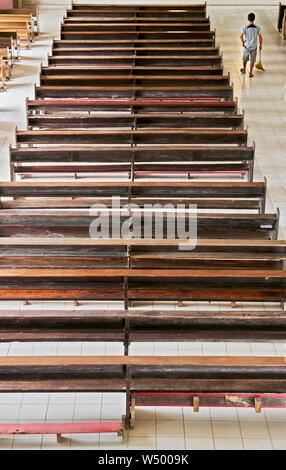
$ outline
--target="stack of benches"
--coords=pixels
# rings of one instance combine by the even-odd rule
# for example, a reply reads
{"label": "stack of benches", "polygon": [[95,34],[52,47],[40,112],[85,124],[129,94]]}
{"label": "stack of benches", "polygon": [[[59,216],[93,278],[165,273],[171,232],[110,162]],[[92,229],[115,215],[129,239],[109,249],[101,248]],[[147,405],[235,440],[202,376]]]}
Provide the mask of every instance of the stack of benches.
{"label": "stack of benches", "polygon": [[29,48],[36,34],[38,34],[38,14],[36,9],[30,9],[16,8],[14,9],[0,9],[0,82],[1,90],[4,90],[6,81],[10,78],[12,66],[19,57],[19,49],[24,46]]}
{"label": "stack of benches", "polygon": [[[253,406],[258,413],[263,406],[286,406],[285,358],[141,357],[128,357],[130,343],[136,341],[237,340],[286,340],[286,316],[283,309],[286,296],[286,242],[278,240],[279,213],[266,213],[266,182],[253,182],[255,144],[249,145],[243,117],[238,110],[229,75],[224,75],[222,57],[206,14],[206,5],[177,6],[175,11],[166,6],[74,5],[67,13],[62,25],[61,39],[54,42],[48,66],[41,69],[40,86],[35,88],[35,100],[27,100],[27,131],[16,130],[16,147],[10,151],[11,182],[0,183],[0,295],[2,300],[21,300],[26,304],[34,300],[71,300],[76,307],[83,300],[121,301],[124,310],[93,311],[67,310],[0,311],[0,341],[120,341],[124,347],[125,357],[94,357],[0,358],[0,392],[111,391],[126,394],[125,428],[134,426],[135,406],[174,405],[192,406],[195,412],[202,406]],[[172,301],[182,306],[185,301],[228,301],[233,308],[240,302],[277,302],[281,310],[248,312],[244,311],[166,310],[147,311],[130,309],[136,301]],[[46,175],[101,176],[100,181],[42,182],[15,181],[18,176],[41,176]],[[2,427],[3,432],[51,432],[50,428],[27,427]],[[104,207],[100,220],[101,237],[90,237],[95,216]],[[164,181],[136,181],[140,175],[158,175],[166,177]],[[128,174],[124,181],[105,181],[101,175]],[[194,220],[194,204],[197,208],[195,232],[197,243],[187,238]],[[180,205],[185,208],[172,219],[172,209]],[[111,428],[122,434],[122,421]],[[237,181],[235,177],[247,175],[249,181]],[[53,427],[58,436],[67,428]],[[105,431],[105,424],[89,428]],[[117,216],[112,212],[116,201]],[[211,181],[200,179],[207,174]],[[156,217],[160,231],[156,232]]]}

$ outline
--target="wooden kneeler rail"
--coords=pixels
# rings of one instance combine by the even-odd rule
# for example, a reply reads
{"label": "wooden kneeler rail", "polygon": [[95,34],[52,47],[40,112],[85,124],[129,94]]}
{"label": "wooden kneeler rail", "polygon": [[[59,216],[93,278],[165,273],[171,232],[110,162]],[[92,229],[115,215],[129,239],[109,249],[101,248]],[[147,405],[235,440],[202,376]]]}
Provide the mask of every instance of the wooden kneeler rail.
{"label": "wooden kneeler rail", "polygon": [[114,422],[108,421],[106,422],[101,422],[53,423],[19,423],[15,424],[9,423],[10,424],[0,423],[0,440],[2,435],[15,435],[13,436],[23,435],[56,434],[58,444],[62,444],[62,434],[85,434],[108,433],[117,433],[117,435],[122,437],[123,442],[125,438],[124,423],[121,421]]}

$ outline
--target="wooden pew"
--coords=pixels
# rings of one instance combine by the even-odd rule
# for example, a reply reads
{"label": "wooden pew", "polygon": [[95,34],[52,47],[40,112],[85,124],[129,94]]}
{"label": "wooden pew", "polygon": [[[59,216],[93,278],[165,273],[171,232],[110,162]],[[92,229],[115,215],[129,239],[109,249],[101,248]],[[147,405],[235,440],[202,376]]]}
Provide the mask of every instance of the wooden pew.
{"label": "wooden pew", "polygon": [[102,47],[112,47],[115,49],[122,47],[135,47],[138,51],[142,47],[162,47],[160,48],[169,47],[197,47],[204,48],[215,47],[214,38],[210,39],[192,39],[188,38],[176,39],[168,38],[170,39],[159,39],[155,40],[145,39],[138,39],[133,40],[129,39],[121,39],[115,40],[105,38],[107,39],[95,40],[53,40],[52,45],[52,49],[53,51],[65,49],[82,49]]}
{"label": "wooden pew", "polygon": [[210,357],[186,356],[182,357],[156,356],[93,356],[73,357],[43,356],[21,357],[0,357],[0,391],[13,393],[50,392],[114,392],[126,394],[125,428],[133,427],[135,423],[135,406],[155,404],[162,405],[192,406],[195,412],[199,410],[199,405],[206,406],[216,405],[252,407],[259,413],[262,407],[285,406],[285,361],[283,357]]}
{"label": "wooden pew", "polygon": [[188,66],[203,65],[201,66],[218,65],[222,65],[222,57],[220,54],[216,55],[201,55],[201,56],[189,54],[186,51],[185,55],[180,55],[169,53],[169,55],[162,55],[158,50],[158,54],[151,56],[147,54],[143,55],[139,54],[124,54],[108,55],[103,52],[99,55],[92,56],[87,54],[85,55],[56,55],[47,57],[49,65],[75,65],[79,66],[86,65],[107,65],[120,66],[124,65],[139,66]]}
{"label": "wooden pew", "polygon": [[16,131],[16,140],[17,146],[29,145],[52,144],[62,145],[65,144],[71,145],[76,144],[110,144],[111,141],[114,144],[146,144],[153,144],[155,139],[156,144],[218,144],[247,145],[247,139],[248,135],[247,130],[211,129],[181,129],[172,128],[168,129],[110,130],[89,130],[85,129],[75,130],[65,129],[61,130],[38,130]]}
{"label": "wooden pew", "polygon": [[285,302],[286,270],[250,270],[246,269],[236,270],[223,269],[219,270],[213,269],[122,269],[103,268],[75,269],[66,268],[62,269],[45,269],[29,267],[29,269],[17,268],[0,269],[0,300],[58,300],[72,301],[89,300],[122,301],[126,310],[130,301],[198,301]]}
{"label": "wooden pew", "polygon": [[26,46],[26,48],[30,48],[31,41],[31,37],[29,27],[27,22],[26,27],[23,27],[23,23],[11,23],[8,27],[7,23],[4,22],[0,24],[0,36],[5,35],[9,37],[11,37],[14,33],[17,37],[17,41],[21,48],[23,42]]}
{"label": "wooden pew", "polygon": [[122,436],[124,442],[124,423],[121,421],[114,422],[108,421],[106,422],[72,422],[62,423],[58,422],[52,423],[48,422],[42,423],[19,423],[15,424],[11,423],[0,423],[0,435],[33,435],[56,434],[58,444],[62,443],[62,434],[77,434],[111,433],[116,432],[118,436]]}
{"label": "wooden pew", "polygon": [[212,174],[218,175],[231,172],[235,172],[240,175],[247,173],[249,181],[253,181],[253,174],[255,147],[230,146],[224,145],[216,146],[164,146],[119,147],[111,146],[86,148],[68,147],[54,147],[22,148],[10,149],[11,182],[15,180],[17,174],[23,175],[34,174],[53,173],[53,175],[65,173],[75,175],[82,174],[123,172],[129,174],[131,180],[145,174],[167,173],[174,176],[184,173],[189,175]]}
{"label": "wooden pew", "polygon": [[53,129],[86,128],[90,129],[95,128],[120,128],[124,127],[133,128],[175,128],[176,126],[186,128],[218,128],[239,129],[243,129],[243,115],[218,115],[210,113],[203,114],[187,113],[182,114],[178,112],[168,113],[150,113],[146,112],[127,115],[116,113],[111,114],[105,113],[95,115],[79,114],[71,114],[65,113],[62,115],[56,113],[43,115],[28,116],[28,129],[34,129],[38,128]]}
{"label": "wooden pew", "polygon": [[20,268],[65,269],[84,268],[109,268],[118,269],[122,268],[141,269],[226,269],[230,270],[249,269],[260,269],[283,270],[285,266],[285,241],[279,240],[198,239],[193,247],[188,240],[175,239],[121,238],[51,238],[35,237],[31,238],[15,237],[0,237],[0,267],[4,269]]}
{"label": "wooden pew", "polygon": [[88,32],[107,32],[116,33],[120,32],[129,33],[129,32],[142,33],[151,31],[168,33],[173,32],[182,32],[186,35],[190,32],[210,32],[210,24],[208,20],[205,22],[181,23],[173,22],[145,22],[135,23],[131,22],[109,23],[105,23],[101,22],[97,23],[93,22],[74,22],[68,23],[64,22],[61,27],[61,32],[64,36],[67,33],[79,32],[79,33],[83,32],[84,34]]}
{"label": "wooden pew", "polygon": [[[95,10],[97,11],[101,11],[105,13],[111,13],[115,11],[117,13],[118,9],[123,10],[127,12],[129,11],[134,12],[134,10],[141,13],[147,12],[153,13],[160,10],[169,13],[174,8],[167,4],[152,5],[132,4],[133,5],[119,4],[96,5],[88,4],[77,4],[73,3],[71,11],[75,13],[78,11],[84,11],[87,13],[91,13]],[[188,5],[184,4],[176,4],[176,11],[185,13],[190,11],[198,13],[204,15],[206,14],[206,1],[205,3]]]}
{"label": "wooden pew", "polygon": [[5,61],[6,61],[7,69],[10,78],[11,69],[16,59],[16,56],[14,52],[13,42],[13,38],[4,38],[0,36],[0,50],[3,55],[4,62]]}
{"label": "wooden pew", "polygon": [[19,58],[20,43],[20,39],[16,31],[2,31],[1,29],[0,34],[0,43],[2,47],[7,47],[11,50],[12,58],[13,59],[18,60]]}
{"label": "wooden pew", "polygon": [[[70,208],[89,208],[98,203],[104,203],[108,208],[112,207],[112,197],[115,195],[120,197],[120,207],[136,205],[143,208],[145,204],[160,204],[165,208],[167,204],[171,204],[175,207],[183,203],[187,208],[189,204],[195,204],[198,209],[235,210],[250,210],[265,214],[266,192],[266,178],[263,182],[248,183],[244,182],[183,182],[135,182],[131,183],[121,182],[54,183],[22,183],[0,183],[0,209],[13,209]],[[20,198],[22,200],[6,201],[2,198]],[[74,198],[68,200],[65,198]]]}
{"label": "wooden pew", "polygon": [[[123,40],[121,39],[130,40],[135,40],[146,39],[150,40],[173,39],[180,40],[186,38],[186,34],[184,31],[181,31],[170,33],[162,31],[154,31],[150,25],[149,31],[142,31],[144,32],[136,31],[103,31],[105,32],[97,31],[61,31],[60,40],[70,40],[74,41],[83,40]],[[191,31],[187,33],[187,37],[190,39],[203,39],[214,40],[215,36],[215,31]]]}
{"label": "wooden pew", "polygon": [[192,9],[188,8],[184,9],[178,9],[174,13],[170,9],[157,7],[156,9],[142,10],[135,7],[129,10],[124,7],[119,7],[114,11],[103,10],[95,6],[92,10],[83,10],[68,9],[66,12],[66,17],[65,19],[77,21],[86,20],[86,19],[96,21],[126,21],[124,20],[133,21],[139,20],[148,21],[156,21],[160,20],[165,21],[194,21],[201,21],[206,20],[206,10]]}
{"label": "wooden pew", "polygon": [[233,100],[233,85],[195,86],[114,86],[70,86],[45,86],[35,87],[35,99],[50,98],[123,98],[210,98],[221,98]]}
{"label": "wooden pew", "polygon": [[35,32],[33,16],[30,14],[1,14],[0,12],[0,25],[9,25],[13,26],[14,25],[20,26],[21,22],[23,26],[24,27],[27,23],[30,37],[31,40],[35,39],[34,38]]}
{"label": "wooden pew", "polygon": [[26,97],[26,109],[28,117],[40,114],[46,114],[63,113],[72,111],[89,113],[94,112],[127,112],[131,113],[150,112],[181,112],[179,113],[190,112],[202,113],[209,112],[219,115],[238,114],[237,100],[211,99],[190,98],[180,99],[144,99],[100,99],[73,99],[69,98],[65,99],[60,98],[58,99],[40,100],[30,100]]}
{"label": "wooden pew", "polygon": [[158,76],[165,76],[169,77],[174,75],[179,76],[195,76],[199,75],[212,76],[221,76],[223,73],[223,68],[222,64],[213,66],[211,65],[198,65],[182,67],[180,66],[157,66],[153,65],[149,66],[135,66],[126,64],[128,65],[117,67],[113,65],[105,65],[107,66],[99,65],[51,65],[47,67],[41,67],[41,73],[43,76],[52,75],[50,76],[65,75],[67,80],[70,75],[86,75],[87,71],[91,75],[102,75],[107,77],[115,75],[120,76],[136,77],[138,75],[151,76],[155,78]]}
{"label": "wooden pew", "polygon": [[163,47],[155,46],[151,47],[147,45],[143,47],[137,48],[133,46],[124,46],[115,48],[111,46],[106,46],[93,48],[89,47],[85,48],[75,48],[57,49],[53,50],[53,56],[86,56],[95,57],[104,55],[105,56],[113,56],[117,57],[124,56],[129,56],[133,58],[136,54],[136,58],[142,56],[179,56],[177,57],[184,56],[185,57],[189,55],[192,56],[219,56],[219,47],[188,47],[190,46],[182,47]]}
{"label": "wooden pew", "polygon": [[[192,215],[188,213],[175,213],[168,208],[163,210],[143,210],[126,209],[119,212],[105,207],[99,221],[98,219],[100,207],[91,209],[73,209],[68,211],[63,209],[53,209],[49,211],[45,209],[1,209],[0,214],[0,236],[5,237],[30,237],[88,237],[95,235],[96,230],[93,226],[101,221],[103,225],[98,229],[104,237],[111,237],[114,231],[120,234],[123,228],[129,232],[132,223],[138,237],[158,238],[160,232],[160,238],[167,238],[171,230],[172,238],[182,232],[197,232],[197,237],[206,239],[211,237],[221,239],[227,238],[246,239],[277,239],[279,227],[279,212],[262,214],[251,214],[243,212],[220,213],[208,212],[199,212]],[[111,195],[115,191],[111,189]],[[100,235],[96,234],[96,239]]]}
{"label": "wooden pew", "polygon": [[40,75],[40,86],[62,86],[68,82],[68,86],[83,87],[90,87],[103,86],[103,85],[116,87],[121,86],[140,86],[155,87],[166,86],[170,87],[183,86],[187,87],[196,85],[201,86],[229,86],[230,84],[229,75],[216,75],[212,76],[206,75],[200,75],[194,76],[190,75],[180,76],[182,75],[162,76],[159,75],[155,77],[148,75],[125,76],[117,75],[116,72],[112,75],[109,76],[100,74],[99,71],[97,75],[91,74],[87,71],[83,74],[76,75],[78,74],[75,70],[74,73],[67,76],[65,74],[61,75]]}
{"label": "wooden pew", "polygon": [[234,309],[230,311],[178,310],[134,310],[128,311],[114,310],[19,310],[0,310],[0,342],[59,342],[89,342],[102,341],[123,343],[127,354],[130,345],[134,342],[189,341],[235,341],[240,340],[249,341],[285,341],[286,333],[286,313],[282,311],[241,311]]}
{"label": "wooden pew", "polygon": [[14,15],[32,15],[33,25],[33,30],[35,34],[39,34],[38,10],[36,8],[15,8],[11,9],[0,9],[0,15],[7,15],[5,14]]}
{"label": "wooden pew", "polygon": [[172,23],[181,24],[185,24],[186,26],[199,25],[205,26],[210,24],[209,18],[205,17],[188,16],[164,15],[149,13],[142,16],[136,14],[131,16],[126,16],[125,14],[111,17],[106,16],[101,13],[99,16],[95,15],[93,16],[85,15],[73,17],[69,16],[65,16],[63,19],[63,25],[72,25],[76,24],[80,25],[91,24],[95,24],[104,26],[111,24],[115,26],[119,24],[125,23],[129,25],[132,24],[138,26],[142,24],[149,24],[153,26],[154,22],[156,25],[161,24],[174,24]]}

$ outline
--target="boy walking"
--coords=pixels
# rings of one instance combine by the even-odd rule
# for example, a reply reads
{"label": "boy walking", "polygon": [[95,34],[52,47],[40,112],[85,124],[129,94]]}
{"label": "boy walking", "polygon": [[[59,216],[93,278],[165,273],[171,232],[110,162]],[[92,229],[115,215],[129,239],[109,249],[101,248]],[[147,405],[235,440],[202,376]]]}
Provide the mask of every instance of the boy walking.
{"label": "boy walking", "polygon": [[259,39],[259,49],[262,50],[262,39],[261,28],[254,24],[255,18],[255,14],[251,12],[248,16],[249,25],[243,27],[240,37],[242,43],[243,49],[243,68],[239,71],[243,74],[247,73],[246,72],[246,66],[248,61],[250,60],[250,68],[249,77],[253,78],[253,70],[257,54],[257,39]]}

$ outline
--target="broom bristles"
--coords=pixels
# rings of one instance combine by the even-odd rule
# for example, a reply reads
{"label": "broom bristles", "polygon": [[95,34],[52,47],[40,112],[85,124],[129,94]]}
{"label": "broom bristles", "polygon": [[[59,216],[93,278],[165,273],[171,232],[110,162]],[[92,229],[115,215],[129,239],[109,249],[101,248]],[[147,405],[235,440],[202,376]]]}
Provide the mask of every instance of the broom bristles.
{"label": "broom bristles", "polygon": [[265,71],[264,67],[263,66],[261,61],[260,61],[254,66],[259,70]]}

